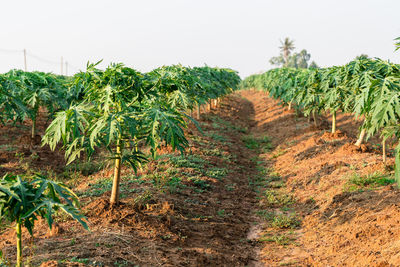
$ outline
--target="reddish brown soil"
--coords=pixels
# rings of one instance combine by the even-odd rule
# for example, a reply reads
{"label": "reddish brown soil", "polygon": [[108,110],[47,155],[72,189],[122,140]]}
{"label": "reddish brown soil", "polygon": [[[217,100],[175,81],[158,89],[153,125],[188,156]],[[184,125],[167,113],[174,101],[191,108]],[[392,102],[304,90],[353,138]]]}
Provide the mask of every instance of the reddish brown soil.
{"label": "reddish brown soil", "polygon": [[[352,173],[364,174],[379,171],[383,173],[387,172],[382,160],[380,149],[370,149],[379,143],[379,139],[375,136],[360,148],[353,145],[357,138],[359,123],[350,115],[338,114],[338,128],[340,132],[333,135],[329,132],[330,119],[322,118],[328,127],[325,131],[317,130],[307,122],[307,118],[299,117],[262,93],[250,91],[240,93],[254,104],[256,125],[252,130],[256,134],[270,136],[276,149],[264,156],[270,167],[284,178],[287,188],[296,198],[295,210],[302,220],[301,227],[292,231],[291,235],[295,240],[290,244],[283,247],[272,242],[265,242],[262,251],[263,262],[268,266],[288,265],[293,266],[400,266],[400,192],[392,185],[385,186],[372,190],[366,189],[361,191],[347,192],[345,185]],[[269,226],[265,225],[261,235],[273,231]],[[388,165],[393,166],[393,158],[389,157]]]}
{"label": "reddish brown soil", "polygon": [[[222,180],[199,175],[198,179],[212,185],[206,190],[195,189],[191,180],[186,178],[196,171],[192,168],[180,168],[177,176],[182,178],[183,187],[173,193],[148,181],[143,184],[128,183],[120,205],[112,207],[108,204],[109,193],[82,198],[83,209],[88,218],[91,232],[86,232],[76,223],[64,217],[57,219],[57,226],[49,233],[43,222],[39,222],[33,239],[24,231],[24,255],[33,266],[109,266],[333,266],[400,266],[400,218],[399,191],[392,185],[353,191],[345,189],[351,174],[357,173],[361,175],[378,171],[386,173],[391,169],[383,165],[378,145],[380,138],[374,137],[361,147],[354,146],[360,121],[355,122],[353,116],[339,113],[337,117],[339,132],[330,134],[330,119],[320,116],[317,128],[305,118],[297,116],[261,92],[245,91],[226,98],[218,109],[202,116],[201,124],[205,133],[213,133],[214,137],[201,135],[193,125],[188,132],[192,139],[188,154],[197,155],[206,160],[204,168],[225,168],[230,171]],[[35,140],[28,140],[25,145],[20,138],[29,135],[29,127],[2,127],[0,131],[0,173],[10,171],[24,173],[26,169],[45,170],[59,174],[64,171],[63,153],[54,153],[35,144]],[[286,210],[278,206],[266,207],[263,190],[271,189],[267,187],[256,193],[249,181],[259,173],[256,166],[260,162],[268,167],[270,172],[265,178],[279,174],[284,182],[283,190],[295,197],[295,203],[286,208],[295,211],[302,224],[292,229],[276,229],[268,222],[255,215],[257,211],[264,210],[284,214]],[[84,192],[91,190],[93,184],[112,175],[112,167],[107,167],[89,176],[82,176],[72,183],[75,191]],[[258,137],[269,136],[273,150],[262,152],[246,148],[241,138],[244,134]],[[11,229],[0,234],[0,247],[8,259],[15,260],[14,235]],[[146,175],[170,169],[171,165],[158,160],[150,162],[139,175]],[[290,242],[282,246],[277,242],[263,241],[262,237],[278,234],[290,237]],[[241,130],[235,130],[214,120],[219,117]],[[132,170],[126,168],[121,172],[124,177],[133,176]],[[42,134],[46,122],[42,120],[40,127]],[[136,199],[147,196],[149,200],[141,202]],[[219,156],[209,152],[213,149],[220,151]],[[169,149],[161,149],[160,154],[170,153]],[[393,158],[388,157],[388,165],[393,166]],[[245,128],[251,129],[246,133],[242,133]],[[394,153],[389,149],[389,156]]]}
{"label": "reddish brown soil", "polygon": [[[230,129],[226,126],[213,123],[212,119],[220,117],[233,125],[244,128],[249,126],[253,112],[251,103],[236,96],[226,98],[219,109],[204,115],[201,124],[205,133],[212,132],[227,141],[217,141],[210,137],[202,136],[193,125],[189,130],[188,135],[201,136],[201,141],[191,143],[189,154],[199,155],[207,162],[205,168],[225,168],[230,172],[220,180],[207,177],[198,178],[210,183],[212,188],[202,191],[196,190],[188,179],[181,180],[186,187],[173,193],[146,183],[142,185],[134,183],[129,184],[130,194],[122,199],[120,205],[112,207],[108,204],[109,191],[99,197],[82,197],[83,209],[88,219],[91,232],[86,232],[76,223],[64,218],[59,221],[53,233],[48,233],[44,222],[39,222],[33,239],[24,231],[25,257],[36,266],[43,262],[43,266],[79,266],[75,263],[104,266],[244,266],[253,264],[256,257],[255,250],[256,243],[246,238],[252,223],[255,219],[252,209],[257,202],[255,192],[248,186],[248,177],[255,172],[253,163],[248,160],[251,156],[249,150],[245,149],[241,139],[241,133]],[[0,247],[8,259],[15,260],[14,234],[11,230],[0,235]],[[79,191],[89,190],[91,185],[97,181],[111,176],[112,167],[91,176],[82,178],[75,189]],[[158,161],[148,163],[143,174],[150,174],[166,167]],[[142,204],[138,203],[137,198],[146,194],[152,199]],[[219,156],[208,154],[211,149],[217,149],[223,153]],[[182,167],[181,172],[189,174],[195,170]],[[127,168],[122,171],[122,175],[135,175]],[[228,162],[223,156],[232,158]],[[12,162],[13,156],[6,159]],[[169,152],[167,148],[161,154]]]}

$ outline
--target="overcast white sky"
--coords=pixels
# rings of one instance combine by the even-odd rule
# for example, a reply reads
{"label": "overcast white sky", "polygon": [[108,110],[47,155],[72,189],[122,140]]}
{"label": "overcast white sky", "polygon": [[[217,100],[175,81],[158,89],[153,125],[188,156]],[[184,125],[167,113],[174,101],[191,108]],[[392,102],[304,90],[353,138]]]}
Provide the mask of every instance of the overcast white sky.
{"label": "overcast white sky", "polygon": [[[159,66],[180,63],[184,65],[197,66],[207,64],[211,66],[229,67],[239,71],[242,77],[271,68],[268,59],[279,54],[279,40],[287,36],[295,40],[295,45],[298,50],[306,48],[320,67],[345,64],[356,56],[362,53],[396,62],[400,61],[400,52],[394,53],[394,38],[400,36],[400,0],[196,0],[115,0],[111,1],[99,0],[71,0],[67,1],[49,0],[26,1],[1,1],[0,10],[0,72],[5,72],[12,68],[23,68],[23,48],[44,60],[28,56],[28,70],[39,70],[60,73],[60,59],[62,55],[69,64],[69,74],[78,69],[84,69],[87,61],[96,61],[104,58],[103,67],[110,62],[122,62],[129,66],[144,72]],[[19,50],[13,52],[6,49]]]}

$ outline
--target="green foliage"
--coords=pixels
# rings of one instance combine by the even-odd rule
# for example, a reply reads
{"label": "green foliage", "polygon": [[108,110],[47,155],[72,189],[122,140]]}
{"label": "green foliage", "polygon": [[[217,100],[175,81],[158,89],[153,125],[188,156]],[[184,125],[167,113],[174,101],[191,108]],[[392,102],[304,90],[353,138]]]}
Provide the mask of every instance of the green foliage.
{"label": "green foliage", "polygon": [[286,234],[276,234],[271,236],[265,235],[259,238],[259,241],[262,242],[273,242],[279,245],[284,246],[288,245],[292,243],[295,240]]}
{"label": "green foliage", "polygon": [[[188,144],[184,131],[190,121],[197,123],[185,113],[188,108],[193,108],[195,104],[205,102],[210,99],[219,97],[230,92],[236,88],[240,81],[238,74],[231,70],[206,67],[189,68],[179,65],[165,66],[144,74],[120,64],[111,64],[105,71],[95,68],[99,62],[95,64],[88,64],[86,72],[81,72],[75,75],[70,90],[78,94],[81,101],[74,101],[64,110],[56,113],[55,118],[46,131],[43,141],[43,145],[49,145],[53,151],[58,143],[62,142],[68,164],[80,157],[83,152],[90,158],[95,152],[98,147],[105,147],[110,153],[109,159],[115,160],[116,171],[114,181],[119,183],[120,167],[125,161],[135,170],[148,158],[146,147],[150,147],[151,156],[155,157],[157,149],[167,145],[183,153]],[[119,192],[113,192],[113,198]]]}
{"label": "green foliage", "polygon": [[359,190],[372,189],[382,186],[384,186],[395,183],[396,181],[392,175],[384,174],[383,174],[379,172],[373,172],[375,173],[365,175],[361,175],[357,173],[355,173],[349,177],[349,181],[345,184],[344,189],[346,191],[350,191],[350,192]]}
{"label": "green foliage", "polygon": [[299,219],[297,218],[296,214],[292,213],[290,214],[282,214],[276,215],[273,219],[271,223],[271,226],[275,228],[285,229],[290,228],[295,228],[299,227],[301,223]]}
{"label": "green foliage", "polygon": [[396,51],[400,49],[400,37],[399,37],[395,39],[396,43],[395,42],[396,50],[395,48]]}
{"label": "green foliage", "polygon": [[27,228],[30,234],[32,234],[35,220],[39,217],[45,218],[50,228],[52,227],[54,211],[58,210],[63,211],[78,221],[87,229],[85,219],[78,210],[78,197],[69,189],[65,185],[48,180],[41,176],[34,176],[28,180],[24,180],[19,176],[7,174],[0,180],[0,218],[5,218],[10,221],[20,223]]}
{"label": "green foliage", "polygon": [[53,223],[53,218],[56,211],[62,211],[76,220],[86,229],[88,228],[85,218],[78,210],[78,197],[69,189],[61,183],[57,183],[40,176],[36,176],[32,177],[28,180],[24,180],[19,176],[7,174],[0,180],[0,219],[4,218],[11,222],[16,222],[17,248],[17,266],[21,266],[22,258],[22,240],[21,227],[24,226],[32,236],[33,234],[34,225],[39,216],[47,221],[49,227],[51,228]]}
{"label": "green foliage", "polygon": [[273,190],[266,190],[265,193],[265,200],[267,205],[271,207],[278,206],[286,206],[294,203],[295,201],[292,195],[287,194],[283,193]]}
{"label": "green foliage", "polygon": [[[296,108],[303,111],[307,117],[312,113],[319,113],[324,110],[330,111],[334,115],[338,110],[351,113],[358,117],[364,117],[364,122],[360,129],[365,129],[369,137],[380,132],[384,140],[394,136],[400,139],[400,65],[378,59],[372,59],[365,56],[361,56],[345,65],[318,69],[305,69],[283,68],[273,69],[261,74],[250,76],[242,82],[241,87],[268,91],[269,95],[280,100],[283,104],[294,103]],[[400,180],[400,144],[396,149],[396,180]]]}

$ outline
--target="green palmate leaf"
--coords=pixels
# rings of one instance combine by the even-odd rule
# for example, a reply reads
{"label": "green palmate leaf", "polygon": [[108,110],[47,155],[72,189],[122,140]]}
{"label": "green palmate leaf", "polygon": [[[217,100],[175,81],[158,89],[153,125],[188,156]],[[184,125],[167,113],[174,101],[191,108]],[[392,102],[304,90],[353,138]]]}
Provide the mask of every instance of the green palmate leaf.
{"label": "green palmate leaf", "polygon": [[396,48],[395,51],[399,50],[400,48],[400,37],[399,37],[395,39],[396,43],[395,44]]}
{"label": "green palmate leaf", "polygon": [[33,235],[34,223],[39,216],[45,218],[51,228],[53,221],[54,211],[59,207],[79,222],[87,229],[85,218],[76,207],[78,206],[78,197],[69,189],[64,185],[47,179],[41,176],[35,176],[25,180],[18,176],[7,174],[0,181],[0,206],[0,217],[6,218],[10,221],[14,221],[26,227],[30,234]]}
{"label": "green palmate leaf", "polygon": [[[142,74],[121,64],[110,64],[104,71],[96,68],[97,64],[88,64],[86,72],[82,72],[75,75],[70,91],[79,92],[82,102],[70,106],[64,111],[56,113],[55,118],[48,128],[43,139],[43,144],[49,144],[51,149],[55,149],[57,143],[62,142],[68,165],[83,153],[90,157],[98,147],[104,147],[111,153],[110,158],[115,159],[117,168],[120,168],[120,159],[130,164],[134,170],[146,159],[145,154],[137,144],[142,143],[149,145],[153,155],[161,144],[168,145],[175,149],[182,151],[189,145],[185,137],[184,130],[187,126],[185,110],[193,107],[197,103],[204,103],[208,100],[222,96],[237,88],[240,79],[236,72],[228,69],[211,68],[207,66],[192,68],[184,67],[180,65],[166,66],[154,70],[146,74]],[[126,153],[128,143],[132,143],[135,149],[132,153]],[[111,195],[118,195],[117,191]]]}

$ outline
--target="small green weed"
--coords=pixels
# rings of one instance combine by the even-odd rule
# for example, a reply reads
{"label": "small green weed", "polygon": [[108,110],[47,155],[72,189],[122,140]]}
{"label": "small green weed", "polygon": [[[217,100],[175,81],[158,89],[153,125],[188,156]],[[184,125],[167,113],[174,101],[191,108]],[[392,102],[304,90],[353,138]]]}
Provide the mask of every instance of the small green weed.
{"label": "small green weed", "polygon": [[256,215],[260,217],[265,220],[270,221],[274,218],[274,212],[269,211],[265,210],[258,210],[257,212],[256,210]]}
{"label": "small green weed", "polygon": [[387,174],[383,174],[379,172],[374,172],[376,173],[368,174],[363,176],[356,173],[354,173],[349,177],[348,181],[345,185],[344,187],[344,191],[352,192],[355,191],[367,189],[374,189],[381,186],[384,186],[395,183],[396,181],[392,175]]}
{"label": "small green weed", "polygon": [[284,229],[291,228],[295,228],[299,227],[301,223],[299,219],[297,217],[295,213],[290,213],[292,214],[280,214],[274,217],[271,223],[272,227],[277,228]]}
{"label": "small green weed", "polygon": [[214,167],[206,171],[205,175],[212,178],[216,178],[216,179],[220,180],[228,174],[228,170],[226,168],[222,168]]}
{"label": "small green weed", "polygon": [[250,149],[258,149],[262,148],[264,150],[270,150],[272,147],[270,140],[270,138],[266,136],[259,138],[260,137],[255,137],[251,135],[247,135],[249,136],[244,136],[243,135],[242,140],[247,148]]}
{"label": "small green weed", "polygon": [[192,177],[187,179],[192,182],[194,185],[202,190],[208,190],[212,187],[211,186],[208,182],[208,181],[200,179],[197,177]]}
{"label": "small green weed", "polygon": [[175,166],[177,167],[196,168],[203,168],[205,164],[209,163],[204,159],[201,157],[197,155],[181,155],[179,156],[171,155],[170,158],[171,163]]}
{"label": "small green weed", "polygon": [[287,206],[292,204],[295,202],[293,196],[288,194],[273,190],[266,190],[265,193],[265,198],[266,202],[270,207],[283,206]]}
{"label": "small green weed", "polygon": [[275,234],[277,235],[267,236],[263,236],[259,238],[259,241],[262,242],[273,242],[279,245],[284,246],[288,245],[292,243],[293,243],[294,239],[285,234]]}

